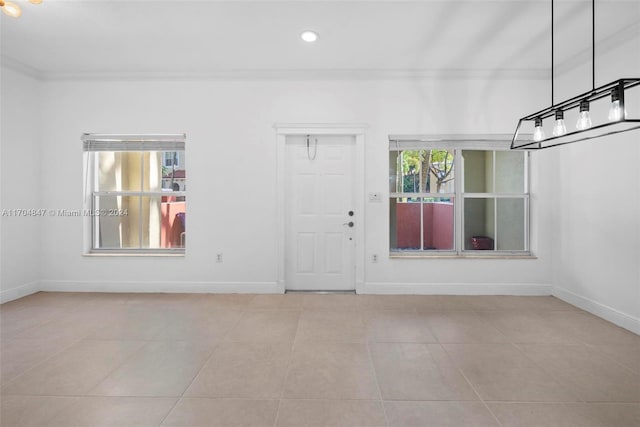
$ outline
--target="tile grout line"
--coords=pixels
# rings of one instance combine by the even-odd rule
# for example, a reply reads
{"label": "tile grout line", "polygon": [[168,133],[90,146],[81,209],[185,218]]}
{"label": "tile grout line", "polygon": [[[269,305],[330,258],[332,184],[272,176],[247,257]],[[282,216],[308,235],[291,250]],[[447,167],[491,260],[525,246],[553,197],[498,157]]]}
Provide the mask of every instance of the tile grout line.
{"label": "tile grout line", "polygon": [[[41,394],[28,394],[20,393],[18,394],[8,394],[4,396],[27,397],[68,398],[111,399],[179,399],[181,396],[155,396],[147,395],[143,396],[137,395],[120,395],[116,396],[100,395],[68,394],[63,395]],[[517,401],[503,400],[486,400],[486,402],[493,403],[529,403],[552,404],[600,404],[623,405],[638,405],[640,402],[630,401],[591,401],[587,402],[565,401],[542,402],[538,401],[522,400]],[[478,402],[478,400],[464,399],[434,399],[426,400],[422,399],[394,398],[389,398],[384,401],[395,402]],[[290,397],[283,400],[312,401],[334,401],[375,402],[375,399],[359,398],[306,398]],[[195,396],[186,398],[190,399],[213,400],[230,400],[249,401],[262,400],[275,401],[280,398],[263,398],[241,397],[220,397]]]}
{"label": "tile grout line", "polygon": [[[189,384],[185,388],[180,396],[178,396],[174,404],[161,420],[158,426],[159,427],[161,426],[177,406],[180,401],[184,399],[184,395],[189,389],[200,374],[209,361],[210,361],[219,345],[221,345],[226,337],[240,322],[243,318],[246,311],[246,307],[243,307],[240,315],[236,321],[222,336],[219,342],[213,346],[211,352],[207,358],[203,363],[198,371],[191,380]],[[209,306],[208,310],[214,310],[215,308]]]}
{"label": "tile grout line", "polygon": [[[0,385],[0,389],[13,382],[34,369],[74,346],[84,341],[106,341],[108,342],[115,341],[141,342],[145,343],[141,348],[145,346],[149,342],[156,341],[152,339],[109,339],[91,338],[92,334],[95,334],[102,326],[97,326],[89,332],[74,341],[70,341],[70,344],[57,352],[55,352],[41,361],[28,368],[16,376],[5,382]],[[32,329],[36,327],[40,328],[54,321],[69,315],[62,315],[58,318],[48,320],[35,326],[25,329],[25,331]],[[18,337],[12,337],[9,339],[18,340],[42,340],[42,338]],[[83,302],[79,302],[72,307],[75,311]],[[108,376],[114,372],[120,365],[106,375]],[[106,377],[96,385],[96,386],[102,383]],[[127,358],[123,363],[129,360],[131,358]],[[126,305],[127,301],[123,304]]]}
{"label": "tile grout line", "polygon": [[[469,386],[476,395],[479,400],[491,415],[496,422],[497,422],[498,426],[503,427],[502,423],[500,421],[484,400],[471,382],[464,373],[461,368],[454,363],[453,359],[449,353],[444,346],[442,341],[434,332],[428,320],[426,323],[427,328],[435,340],[437,345],[443,350],[449,362],[460,374],[465,380]],[[476,311],[470,311],[476,315],[477,315]],[[423,344],[427,346],[429,344]],[[503,332],[497,331],[501,333]]]}
{"label": "tile grout line", "polygon": [[598,343],[594,344],[586,343],[583,344],[591,351],[599,355],[617,365],[621,367],[625,370],[635,375],[640,376],[640,370],[637,371],[633,368],[617,360],[612,356],[611,356],[595,346],[621,346],[625,344]]}
{"label": "tile grout line", "polygon": [[[128,357],[124,358],[122,362],[109,371],[99,382],[86,392],[84,396],[89,397],[100,397],[100,395],[91,395],[90,393],[97,388],[106,381],[108,377],[121,367],[131,360],[140,352],[150,344],[146,341],[126,340],[121,340],[119,341],[139,342],[143,343],[139,348],[132,352],[132,354]],[[104,397],[110,397],[108,396],[101,396]],[[113,397],[118,397],[116,396],[110,396]]]}
{"label": "tile grout line", "polygon": [[[528,345],[525,343],[518,343],[510,342],[510,345],[515,348],[518,353],[520,354],[527,360],[537,367],[553,381],[554,383],[563,387],[573,395],[574,395],[579,399],[578,403],[587,403],[587,401],[580,395],[578,391],[574,391],[574,386],[571,384],[567,384],[563,381],[557,380],[553,373],[548,371],[541,365],[528,356],[519,346],[518,344],[523,345]],[[531,345],[568,345],[566,344],[534,344],[528,344]],[[584,344],[580,343],[579,345],[585,346]],[[570,345],[576,345],[574,344],[567,344]]]}
{"label": "tile grout line", "polygon": [[[13,378],[1,384],[0,385],[0,389],[11,383],[22,376],[55,357],[63,352],[68,350],[72,347],[84,341],[123,341],[148,342],[149,340],[120,339],[108,340],[90,338],[101,326],[97,326],[93,329],[74,341],[70,341],[70,344],[41,361],[30,367]],[[10,339],[17,340],[43,340],[43,338],[16,337]],[[42,327],[56,319],[53,319],[37,326]],[[111,374],[113,370],[108,373]]]}
{"label": "tile grout line", "polygon": [[[82,301],[79,301],[69,307],[56,307],[63,311],[58,315],[36,324],[19,330],[14,332],[14,334],[18,333],[22,333],[30,330],[35,328],[39,328],[44,326],[54,321],[59,320],[73,312],[70,310],[76,310],[82,303]],[[33,295],[37,295],[43,291],[40,291],[33,294],[18,299],[27,298]],[[34,306],[38,307],[37,302]],[[8,337],[11,338],[18,338],[16,337]],[[44,295],[43,298],[47,298]],[[47,308],[45,304],[44,308]],[[54,308],[53,306],[49,308]]]}
{"label": "tile grout line", "polygon": [[[72,341],[69,345],[63,348],[56,352],[54,352],[49,356],[29,367],[12,378],[5,381],[0,384],[0,390],[34,369],[48,361],[54,357],[69,349],[80,342],[86,339],[85,338],[81,338],[76,341]],[[30,339],[28,338],[17,338],[20,339]]]}
{"label": "tile grout line", "polygon": [[[373,369],[374,378],[379,399],[381,406],[382,406],[383,414],[386,426],[388,427],[390,426],[386,409],[381,390],[379,383],[377,370],[375,368],[375,363],[374,363],[369,341],[365,335],[365,341],[370,365],[370,369]],[[366,335],[366,324],[365,326],[365,333]]]}
{"label": "tile grout line", "polygon": [[464,373],[462,369],[454,363],[453,359],[449,353],[443,345],[439,344],[445,353],[447,357],[453,366],[457,369],[460,374],[465,380],[476,395],[480,401],[500,427],[503,427],[503,425],[498,418],[485,401],[472,383],[467,377]]}
{"label": "tile grout line", "polygon": [[[118,341],[122,341],[143,343],[137,350],[133,351],[131,355],[123,360],[123,361],[112,369],[96,384],[85,393],[74,397],[119,397],[117,396],[110,396],[90,395],[89,393],[101,384],[114,372],[132,358],[149,343],[145,341],[131,340],[116,340]],[[101,340],[93,340],[87,338],[91,332],[85,336],[49,358],[36,365],[38,366],[49,360],[55,356],[67,350],[73,346],[81,342],[96,341],[103,341]],[[16,380],[27,372],[35,368],[35,365],[8,383],[8,384]],[[50,397],[68,397],[68,395],[53,395]],[[40,395],[25,395],[28,396],[42,396]]]}
{"label": "tile grout line", "polygon": [[[273,427],[276,427],[279,420],[281,406],[285,391],[286,386],[290,373],[292,367],[293,357],[295,346],[300,328],[301,322],[300,322],[302,314],[304,310],[302,306],[302,309],[298,312],[298,316],[296,328],[296,332],[293,340],[291,344],[287,369],[278,401],[278,407],[277,405],[276,415],[274,419]],[[276,311],[276,312],[280,312],[280,306]]]}
{"label": "tile grout line", "polygon": [[[81,337],[74,340],[71,340],[69,344],[58,351],[53,353],[47,357],[24,370],[12,378],[9,379],[0,383],[0,394],[2,389],[25,374],[48,361],[57,355],[67,350],[82,341],[87,339],[87,338],[94,330]],[[28,331],[37,327],[38,328],[45,326],[68,315],[69,314],[59,314],[61,315],[30,327],[25,328],[19,331],[21,333]],[[15,336],[11,336],[6,339],[13,340],[45,340],[42,338],[20,337]],[[73,306],[74,311],[81,303],[80,301]]]}

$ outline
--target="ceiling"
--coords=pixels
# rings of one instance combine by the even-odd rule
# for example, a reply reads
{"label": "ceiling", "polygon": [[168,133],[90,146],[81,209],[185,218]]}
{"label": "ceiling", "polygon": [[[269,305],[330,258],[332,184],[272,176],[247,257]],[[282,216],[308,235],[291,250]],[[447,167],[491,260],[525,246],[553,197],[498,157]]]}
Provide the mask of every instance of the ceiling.
{"label": "ceiling", "polygon": [[[5,65],[22,68],[42,78],[123,75],[155,76],[172,75],[235,76],[259,76],[270,77],[304,75],[375,77],[437,75],[511,75],[537,77],[547,76],[550,63],[550,1],[531,0],[475,1],[287,1],[191,1],[45,0],[38,7],[23,0],[12,0],[22,5],[22,18],[13,19],[3,15],[0,22],[2,60]],[[590,61],[591,37],[591,1],[556,0],[556,63]],[[598,49],[605,49],[640,33],[640,1],[597,0],[596,7]],[[314,44],[304,43],[298,35],[307,28],[317,31],[321,38]]]}

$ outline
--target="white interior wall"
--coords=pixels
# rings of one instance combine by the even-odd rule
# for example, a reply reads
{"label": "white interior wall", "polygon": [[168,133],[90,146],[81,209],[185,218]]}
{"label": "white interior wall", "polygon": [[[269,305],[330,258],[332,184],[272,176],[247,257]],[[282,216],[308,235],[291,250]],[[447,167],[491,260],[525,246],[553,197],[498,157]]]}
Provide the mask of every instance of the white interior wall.
{"label": "white interior wall", "polygon": [[[1,208],[81,209],[82,205],[82,158],[80,134],[84,132],[186,132],[188,136],[189,204],[189,246],[185,258],[82,257],[82,219],[69,217],[2,218],[2,301],[12,299],[37,289],[140,291],[275,291],[276,160],[274,123],[368,123],[366,139],[366,192],[379,191],[385,196],[382,203],[366,203],[366,255],[380,254],[378,263],[366,263],[365,278],[368,292],[465,293],[538,293],[553,282],[554,294],[636,331],[640,311],[640,253],[636,242],[640,240],[640,176],[636,168],[640,155],[635,133],[608,138],[606,143],[619,154],[607,178],[600,177],[592,163],[602,160],[602,141],[578,144],[532,154],[532,246],[537,260],[388,259],[387,134],[509,132],[518,115],[545,106],[549,83],[538,81],[295,81],[86,81],[40,82],[11,70],[2,69]],[[588,72],[587,68],[559,76],[559,97],[573,95],[571,73]],[[635,74],[636,58],[624,56],[628,76]],[[594,204],[590,199],[606,190],[606,203]],[[224,252],[224,263],[214,263],[217,252]],[[602,75],[603,82],[618,77]],[[458,99],[466,100],[458,111]],[[516,98],[521,106],[510,107]]]}
{"label": "white interior wall", "polygon": [[[188,245],[185,258],[82,257],[83,230],[81,217],[43,217],[42,288],[51,290],[208,291],[276,291],[276,139],[273,123],[362,123],[368,125],[365,143],[366,192],[382,192],[383,203],[366,202],[366,292],[465,293],[549,293],[551,280],[550,238],[544,225],[548,223],[546,201],[534,193],[538,177],[534,167],[532,205],[532,246],[538,259],[512,260],[462,259],[388,259],[388,135],[431,133],[511,133],[520,109],[527,111],[544,101],[536,97],[548,87],[544,81],[498,80],[358,81],[347,80],[303,81],[279,80],[255,81],[176,80],[170,81],[53,81],[43,83],[42,156],[42,207],[58,209],[80,209],[82,205],[82,156],[80,136],[83,132],[118,133],[187,133]],[[215,263],[215,253],[223,253],[223,263]],[[373,253],[380,255],[377,264],[369,262]]]}
{"label": "white interior wall", "polygon": [[[546,179],[540,189],[541,196],[552,203],[554,214],[552,234],[554,240],[553,257],[553,283],[555,295],[640,334],[640,174],[638,168],[640,161],[640,130],[634,131],[547,150],[536,155],[543,166],[540,172]],[[640,77],[640,34],[636,33],[636,37],[615,49],[600,49],[596,61],[596,86],[624,77]],[[561,101],[591,88],[591,60],[559,76],[556,81],[556,101]],[[628,111],[635,118],[640,117],[640,100],[636,98],[636,103],[629,105]],[[576,123],[567,123],[572,128]]]}
{"label": "white interior wall", "polygon": [[0,216],[0,302],[17,298],[30,294],[38,289],[38,281],[41,277],[40,241],[41,237],[41,218],[27,215],[22,209],[36,209],[40,207],[41,184],[40,163],[40,130],[41,126],[40,113],[40,82],[23,74],[3,68],[0,72],[0,110],[1,114],[0,135]]}

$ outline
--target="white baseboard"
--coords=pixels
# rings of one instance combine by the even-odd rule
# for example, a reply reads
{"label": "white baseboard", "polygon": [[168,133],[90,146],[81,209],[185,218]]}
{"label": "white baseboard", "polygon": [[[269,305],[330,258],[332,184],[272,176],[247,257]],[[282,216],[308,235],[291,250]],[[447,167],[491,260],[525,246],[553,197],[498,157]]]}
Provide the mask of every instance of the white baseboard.
{"label": "white baseboard", "polygon": [[67,292],[80,292],[147,293],[283,293],[282,289],[274,282],[184,282],[136,281],[67,281],[45,280],[40,282],[40,290],[44,291]]}
{"label": "white baseboard", "polygon": [[[44,280],[34,282],[0,293],[0,300],[4,302],[23,297],[39,291],[60,292],[91,292],[190,293],[263,293],[280,294],[284,292],[282,284],[275,282],[174,282],[144,281],[74,281]],[[411,294],[434,295],[552,295],[552,285],[536,284],[454,283],[423,284],[419,283],[397,283],[367,282],[358,284],[357,289],[358,294]]]}
{"label": "white baseboard", "polygon": [[552,295],[568,303],[613,323],[621,327],[640,335],[640,319],[631,315],[627,314],[608,306],[574,293],[564,288],[555,286],[552,290]]}
{"label": "white baseboard", "polygon": [[552,286],[543,284],[507,284],[485,283],[387,283],[367,282],[359,289],[359,293],[366,294],[405,294],[428,295],[510,295],[533,296],[544,296],[551,295]]}
{"label": "white baseboard", "polygon": [[0,304],[18,299],[35,293],[40,291],[40,281],[34,281],[17,287],[6,290],[0,292]]}

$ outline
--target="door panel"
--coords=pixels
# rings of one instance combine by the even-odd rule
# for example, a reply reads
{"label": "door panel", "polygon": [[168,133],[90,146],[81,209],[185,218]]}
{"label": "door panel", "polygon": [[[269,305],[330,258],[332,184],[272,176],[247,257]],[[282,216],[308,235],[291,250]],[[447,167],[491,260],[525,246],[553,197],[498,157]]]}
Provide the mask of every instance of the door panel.
{"label": "door panel", "polygon": [[295,191],[296,197],[294,201],[296,205],[296,213],[299,215],[313,215],[316,211],[316,199],[315,195],[316,191],[316,176],[314,175],[299,174],[296,179],[291,183],[296,186]]}
{"label": "door panel", "polygon": [[337,274],[341,274],[343,271],[343,240],[344,238],[342,233],[325,233],[325,257],[326,261],[325,266],[326,273]]}
{"label": "door panel", "polygon": [[314,272],[315,268],[315,246],[316,248],[315,239],[315,233],[306,233],[302,232],[297,234],[297,246],[294,252],[300,255],[297,258],[297,265],[296,272],[309,274]]}
{"label": "door panel", "polygon": [[[355,290],[355,270],[354,259],[356,217],[348,217],[348,212],[354,209],[354,180],[352,174],[354,167],[355,139],[350,136],[311,136],[308,148],[306,137],[288,137],[286,141],[286,187],[285,287],[292,290]],[[355,222],[352,228],[347,224],[351,221]]]}

